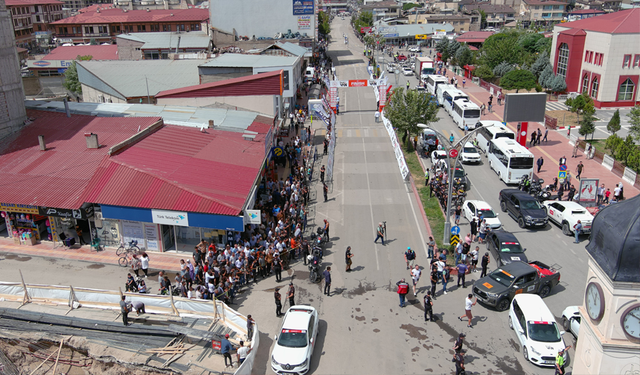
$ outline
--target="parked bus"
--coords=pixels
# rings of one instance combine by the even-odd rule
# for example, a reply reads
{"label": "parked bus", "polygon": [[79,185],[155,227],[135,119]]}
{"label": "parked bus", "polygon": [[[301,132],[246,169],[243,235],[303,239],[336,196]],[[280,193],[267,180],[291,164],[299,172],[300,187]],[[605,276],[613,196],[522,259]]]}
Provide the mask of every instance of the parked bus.
{"label": "parked bus", "polygon": [[443,106],[446,112],[452,117],[453,102],[460,99],[465,99],[469,100],[469,97],[465,93],[460,90],[453,88],[455,89],[450,89],[444,90],[443,95],[442,93],[443,99]]}
{"label": "parked bus", "polygon": [[486,154],[488,153],[489,145],[490,141],[495,139],[502,138],[515,140],[515,133],[506,127],[502,122],[496,121],[491,121],[481,120],[480,123],[481,128],[476,134],[476,141],[480,149]]}
{"label": "parked bus", "polygon": [[456,86],[449,84],[439,84],[436,89],[436,95],[435,93],[436,100],[439,106],[442,107],[443,105],[444,97],[443,99],[443,94],[445,90],[454,90]]}
{"label": "parked bus", "polygon": [[469,100],[465,99],[461,99],[453,101],[453,107],[451,113],[452,118],[454,122],[459,128],[464,130],[466,125],[469,130],[475,129],[478,125],[480,118],[480,107],[473,102]]}
{"label": "parked bus", "polygon": [[487,156],[490,168],[496,172],[501,180],[508,184],[514,184],[519,183],[522,177],[526,175],[531,179],[533,175],[534,156],[531,152],[514,140],[501,138],[490,141],[489,146],[489,150]]}
{"label": "parked bus", "polygon": [[444,76],[440,75],[428,75],[426,79],[426,85],[428,93],[435,96],[437,87],[440,84],[446,84],[450,81]]}

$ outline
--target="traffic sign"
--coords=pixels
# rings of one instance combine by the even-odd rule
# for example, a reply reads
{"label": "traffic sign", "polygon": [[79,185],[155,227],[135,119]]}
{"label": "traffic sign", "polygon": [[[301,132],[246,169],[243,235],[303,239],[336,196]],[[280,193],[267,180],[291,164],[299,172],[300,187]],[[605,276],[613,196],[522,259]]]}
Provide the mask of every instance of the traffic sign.
{"label": "traffic sign", "polygon": [[454,235],[459,235],[460,233],[460,227],[458,226],[453,226],[451,229],[451,234]]}
{"label": "traffic sign", "polygon": [[566,164],[562,164],[564,165],[560,165],[559,168],[560,171],[567,171],[568,168]]}
{"label": "traffic sign", "polygon": [[453,148],[449,150],[449,156],[452,158],[456,158],[458,155],[458,150],[454,148]]}
{"label": "traffic sign", "polygon": [[451,235],[450,242],[451,245],[456,245],[460,242],[460,238],[459,235]]}
{"label": "traffic sign", "polygon": [[561,180],[566,179],[566,173],[568,172],[563,171],[559,171],[558,174],[558,179]]}

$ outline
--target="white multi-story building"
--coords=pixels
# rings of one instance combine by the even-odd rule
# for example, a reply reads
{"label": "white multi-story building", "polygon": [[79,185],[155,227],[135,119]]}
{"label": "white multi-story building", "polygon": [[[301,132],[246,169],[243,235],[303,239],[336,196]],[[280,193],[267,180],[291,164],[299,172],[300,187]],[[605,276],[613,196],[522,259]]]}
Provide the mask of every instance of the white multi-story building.
{"label": "white multi-story building", "polygon": [[640,73],[640,9],[636,8],[567,23],[557,24],[554,29],[551,57],[555,73],[564,77],[567,84],[567,91],[586,93],[592,97],[596,108],[633,106],[640,103],[638,96],[638,88]]}

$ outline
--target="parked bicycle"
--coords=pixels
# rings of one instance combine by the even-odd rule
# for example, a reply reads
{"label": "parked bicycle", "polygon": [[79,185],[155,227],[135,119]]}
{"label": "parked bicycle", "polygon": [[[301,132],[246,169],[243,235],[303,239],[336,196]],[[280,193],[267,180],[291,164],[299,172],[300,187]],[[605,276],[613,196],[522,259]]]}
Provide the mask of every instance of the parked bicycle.
{"label": "parked bicycle", "polygon": [[140,248],[137,246],[138,242],[139,241],[133,240],[127,245],[129,246],[125,248],[124,244],[121,244],[116,251],[116,255],[123,257],[126,254],[131,254],[129,253],[137,254],[140,252]]}

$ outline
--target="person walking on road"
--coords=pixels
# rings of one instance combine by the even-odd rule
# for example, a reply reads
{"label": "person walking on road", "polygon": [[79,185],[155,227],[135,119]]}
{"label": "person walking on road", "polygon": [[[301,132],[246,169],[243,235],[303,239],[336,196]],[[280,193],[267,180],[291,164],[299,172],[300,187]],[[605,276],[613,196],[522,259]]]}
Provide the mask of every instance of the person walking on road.
{"label": "person walking on road", "polygon": [[251,341],[253,336],[255,321],[252,317],[252,315],[248,315],[247,318],[247,341]]}
{"label": "person walking on road", "polygon": [[474,301],[473,298],[473,294],[470,293],[465,300],[465,315],[458,317],[458,318],[461,322],[465,316],[468,320],[468,326],[466,327],[471,327],[472,325],[472,321],[473,317],[471,312],[471,308],[477,303],[477,297]]}
{"label": "person walking on road", "polygon": [[545,131],[544,136],[542,140],[543,141],[546,143],[547,141],[548,143],[548,130],[549,132],[548,127]]}
{"label": "person walking on road", "polygon": [[465,278],[467,270],[469,269],[468,262],[465,261],[461,262],[457,265],[458,276],[457,279],[457,287],[460,287],[461,283],[463,288],[466,288],[465,282]]}
{"label": "person walking on road", "polygon": [[405,256],[406,266],[408,270],[413,268],[416,255],[414,251],[409,247],[407,247],[407,250],[404,255]]}
{"label": "person walking on road", "polygon": [[455,360],[455,355],[462,353],[463,349],[464,338],[467,336],[463,333],[460,333],[457,339],[455,340],[453,349],[454,351],[454,358]]}
{"label": "person walking on road", "polygon": [[437,245],[432,236],[429,237],[428,248],[428,258],[433,258],[434,256],[434,254],[437,249]]}
{"label": "person walking on road", "polygon": [[289,285],[288,295],[290,306],[291,307],[295,305],[295,288],[292,281]]}
{"label": "person walking on road", "polygon": [[[233,363],[230,352],[231,352],[232,348],[231,344],[229,340],[229,334],[225,334],[225,338],[220,341],[221,348],[220,351],[224,358],[226,368],[227,367],[232,367]],[[229,362],[229,364],[227,364],[227,359]]]}
{"label": "person walking on road", "polygon": [[566,165],[566,160],[567,160],[565,156],[563,155],[559,160],[559,166]]}
{"label": "person walking on road", "polygon": [[555,368],[556,371],[555,374],[560,375],[564,375],[565,373],[564,353],[569,349],[572,347],[568,346],[563,349],[559,349],[556,357]]}
{"label": "person walking on road", "polygon": [[483,115],[485,115],[485,111],[486,107],[484,103],[483,102],[480,108],[481,110],[481,115],[485,116]]}
{"label": "person walking on road", "polygon": [[429,182],[429,176],[430,178],[429,174],[430,174],[428,167],[425,171],[425,186],[427,186]]}
{"label": "person walking on road", "polygon": [[537,160],[536,162],[537,166],[537,173],[540,173],[541,169],[543,165],[544,161],[542,156],[540,156]]}
{"label": "person walking on road", "polygon": [[128,314],[129,312],[128,305],[125,300],[126,300],[126,296],[122,295],[121,298],[120,304],[121,312],[122,317],[124,326],[129,326],[128,319]]}
{"label": "person walking on road", "polygon": [[573,184],[572,184],[569,189],[567,200],[569,201],[573,201],[576,191],[576,189]]}
{"label": "person walking on road", "polygon": [[324,202],[327,202],[328,198],[328,188],[327,184],[323,182],[323,188]]}
{"label": "person walking on road", "polygon": [[325,295],[330,296],[331,278],[331,267],[327,267],[325,271],[324,270],[323,275],[325,283],[323,292]]}
{"label": "person walking on road", "polygon": [[583,161],[580,161],[576,168],[576,177],[579,181],[580,179],[580,177],[583,170],[584,166],[582,162]]}
{"label": "person walking on road", "polygon": [[384,244],[384,240],[385,230],[382,222],[380,222],[377,229],[377,235],[375,241],[374,239],[374,243],[377,243],[377,240],[380,239],[383,246]]}
{"label": "person walking on road", "polygon": [[605,186],[606,185],[602,184],[601,185],[597,190],[597,199],[596,206],[599,206],[603,201],[604,200]]}
{"label": "person walking on road", "polygon": [[[424,318],[425,322],[429,321],[433,322],[434,320],[432,307],[433,309],[433,301],[431,297],[431,292],[429,291],[428,290],[424,297]],[[429,316],[429,318],[426,317]]]}
{"label": "person walking on road", "polygon": [[276,316],[279,317],[282,315],[282,310],[281,295],[279,291],[281,289],[278,287],[275,288],[274,296],[276,307]]}
{"label": "person walking on road", "polygon": [[350,272],[351,270],[352,260],[350,259],[354,256],[353,255],[351,252],[351,246],[348,246],[346,250],[345,255],[346,268],[345,270],[346,272]]}
{"label": "person walking on road", "polygon": [[481,261],[481,267],[482,269],[480,277],[481,278],[487,275],[487,269],[488,265],[490,262],[489,252],[486,252],[482,258]]}
{"label": "person walking on road", "polygon": [[537,133],[535,133],[535,131],[531,133],[530,142],[530,147],[536,146],[535,145]]}
{"label": "person walking on road", "polygon": [[575,233],[575,239],[574,243],[579,243],[579,235],[581,234],[583,227],[582,223],[581,225],[581,220],[578,220],[576,224],[575,224],[573,228]]}
{"label": "person walking on road", "polygon": [[144,274],[145,279],[146,278],[148,277],[148,273],[149,263],[150,259],[146,252],[142,252],[140,259],[141,264],[141,268]]}
{"label": "person walking on road", "polygon": [[325,172],[326,170],[324,165],[323,164],[320,170],[320,178],[321,182],[325,183],[324,182]]}
{"label": "person walking on road", "polygon": [[400,280],[400,281],[396,283],[397,287],[397,292],[399,296],[400,303],[399,307],[405,307],[405,302],[406,294],[407,296],[409,290],[409,286],[406,282],[404,278]]}
{"label": "person walking on road", "polygon": [[438,276],[437,265],[433,264],[432,267],[430,276],[431,286],[430,294],[434,299],[436,298],[435,293],[438,280]]}
{"label": "person walking on road", "polygon": [[419,281],[421,275],[421,271],[418,265],[415,265],[415,268],[412,269],[410,274],[411,274],[412,281],[413,287],[414,296],[417,296],[416,286]]}
{"label": "person walking on road", "polygon": [[537,144],[540,144],[542,139],[542,133],[539,127],[537,130]]}
{"label": "person walking on road", "polygon": [[456,368],[456,375],[464,375],[466,372],[464,362],[464,354],[463,352],[455,353],[454,360]]}

